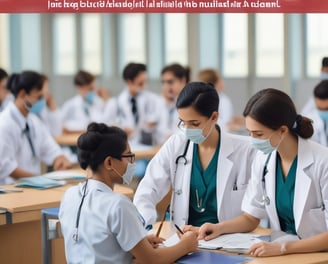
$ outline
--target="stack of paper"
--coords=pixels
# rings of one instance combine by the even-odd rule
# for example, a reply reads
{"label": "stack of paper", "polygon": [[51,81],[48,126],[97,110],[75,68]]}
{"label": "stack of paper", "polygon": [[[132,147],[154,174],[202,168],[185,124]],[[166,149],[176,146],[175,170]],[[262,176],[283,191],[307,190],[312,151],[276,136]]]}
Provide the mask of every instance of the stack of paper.
{"label": "stack of paper", "polygon": [[85,176],[80,173],[72,171],[52,171],[54,172],[49,172],[41,176],[45,177],[49,179],[56,180],[85,180],[86,178],[86,176]]}
{"label": "stack of paper", "polygon": [[35,177],[31,177],[21,178],[17,181],[15,185],[19,187],[26,187],[40,189],[44,189],[62,186],[66,184],[66,182],[64,181],[60,181],[49,179],[45,177],[41,176],[33,176]]}

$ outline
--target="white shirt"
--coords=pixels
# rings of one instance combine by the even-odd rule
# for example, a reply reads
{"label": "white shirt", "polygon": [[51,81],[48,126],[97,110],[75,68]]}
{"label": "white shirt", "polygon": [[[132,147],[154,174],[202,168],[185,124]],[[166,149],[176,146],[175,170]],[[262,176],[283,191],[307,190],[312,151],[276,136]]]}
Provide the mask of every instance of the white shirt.
{"label": "white shirt", "polygon": [[82,183],[67,190],[61,202],[59,215],[62,231],[64,236],[66,257],[68,263],[91,263],[128,264],[132,263],[132,254],[128,252],[135,247],[147,234],[143,226],[142,219],[130,200],[126,197],[122,195],[114,193],[111,188],[101,182],[95,180],[89,179],[87,185],[86,195],[82,207],[79,220],[78,233],[78,241],[73,240],[73,235],[75,231],[78,210],[82,197],[85,183]]}
{"label": "white shirt", "polygon": [[[319,234],[328,231],[328,148],[318,144],[310,140],[306,140],[298,137],[298,156],[295,182],[294,203],[293,208],[296,231],[299,237],[305,238]],[[242,210],[255,217],[260,218],[269,218],[271,227],[273,231],[281,231],[275,202],[276,176],[276,151],[274,151],[267,165],[267,173],[265,176],[265,186],[267,195],[270,200],[270,205],[264,205],[262,199],[264,193],[262,183],[262,173],[267,156],[259,152],[255,158],[252,167],[252,176],[243,200],[242,206]]]}
{"label": "white shirt", "polygon": [[53,111],[50,110],[45,106],[42,110],[40,114],[37,114],[37,115],[45,125],[48,129],[52,136],[58,136],[62,134],[62,123],[61,114],[59,110],[60,109],[57,109]]}
{"label": "white shirt", "polygon": [[308,113],[307,117],[311,119],[313,121],[312,125],[313,123],[314,134],[313,132],[312,140],[313,140],[325,146],[328,146],[328,122],[326,125],[325,122],[319,116],[317,108],[315,107],[313,110]]}
{"label": "white shirt", "polygon": [[2,112],[9,103],[14,101],[14,96],[10,93],[8,93],[0,105],[0,112]]}
{"label": "white shirt", "polygon": [[102,118],[103,110],[105,103],[100,97],[96,95],[93,104],[91,105],[86,102],[81,95],[78,94],[64,103],[61,109],[61,113],[63,122],[63,127],[71,131],[79,131],[86,130],[89,123],[94,122],[101,122]]}
{"label": "white shirt", "polygon": [[[166,139],[164,135],[165,133],[162,128],[164,126],[161,124],[167,120],[163,117],[161,113],[163,110],[163,105],[158,94],[145,90],[140,91],[138,95],[135,97],[136,101],[138,115],[139,119],[136,125],[132,110],[131,99],[132,97],[126,87],[118,96],[110,99],[106,105],[103,117],[103,121],[109,125],[116,125],[125,128],[133,129],[135,132],[130,137],[131,143],[144,143],[142,139],[142,133],[145,132],[152,135],[151,143],[154,145],[161,144]],[[156,123],[155,127],[151,128],[147,126],[147,123]]]}
{"label": "white shirt", "polygon": [[[62,154],[62,152],[60,148],[54,140],[47,129],[39,119],[38,117],[30,113],[25,117],[23,116],[14,103],[10,103],[0,116],[0,175],[0,185],[12,183],[15,180],[9,176],[17,167],[37,175],[41,173],[40,162],[42,161],[49,165],[53,163],[56,157]],[[26,126],[28,122],[33,147],[35,151],[35,158],[33,155],[31,147],[27,138],[26,133],[23,132]]]}
{"label": "white shirt", "polygon": [[[190,182],[192,166],[193,150],[194,144],[190,142],[186,155],[187,164],[181,157],[176,165],[177,157],[183,154],[187,141],[183,134],[174,134],[169,138],[150,162],[148,166],[144,177],[138,186],[133,201],[146,222],[146,226],[155,223],[157,219],[156,205],[168,192],[173,185],[171,204],[171,216],[174,223],[181,226],[188,223],[189,209],[189,200]],[[248,137],[236,135],[228,134],[221,132],[220,147],[217,165],[216,185],[217,187],[217,214],[219,221],[228,220],[241,214],[241,204],[251,173],[251,165],[255,152],[249,142]]]}

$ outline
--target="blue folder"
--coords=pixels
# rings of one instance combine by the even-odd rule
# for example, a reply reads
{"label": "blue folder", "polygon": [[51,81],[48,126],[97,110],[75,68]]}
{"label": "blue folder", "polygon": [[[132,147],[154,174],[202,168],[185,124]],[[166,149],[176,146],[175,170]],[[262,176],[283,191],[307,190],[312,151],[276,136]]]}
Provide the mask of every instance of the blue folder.
{"label": "blue folder", "polygon": [[222,263],[223,264],[237,264],[246,263],[252,260],[251,258],[242,256],[237,256],[229,255],[217,252],[209,251],[198,251],[188,255],[187,255],[177,260],[177,263],[182,264],[209,264],[213,263],[218,264]]}

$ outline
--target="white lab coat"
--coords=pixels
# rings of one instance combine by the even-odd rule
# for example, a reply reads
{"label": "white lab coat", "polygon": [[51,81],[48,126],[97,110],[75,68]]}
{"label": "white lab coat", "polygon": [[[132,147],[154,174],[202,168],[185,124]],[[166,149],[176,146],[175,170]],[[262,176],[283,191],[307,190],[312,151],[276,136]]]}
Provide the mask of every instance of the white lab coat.
{"label": "white lab coat", "polygon": [[314,132],[312,137],[312,141],[313,140],[325,146],[328,146],[328,140],[327,142],[328,134],[328,127],[327,129],[327,133],[325,130],[325,125],[323,120],[319,116],[317,108],[315,108],[310,112],[308,113],[307,117],[311,119],[312,119],[313,123]]}
{"label": "white lab coat", "polygon": [[[172,221],[178,225],[182,226],[188,223],[190,182],[192,163],[193,143],[190,143],[186,156],[187,164],[183,165],[184,159],[180,157],[178,168],[176,165],[176,158],[184,152],[186,140],[183,134],[174,134],[166,142],[150,162],[147,168],[145,176],[137,188],[134,198],[134,203],[145,220],[146,225],[155,223],[157,219],[156,204],[167,194],[172,184],[174,189],[171,204],[171,213]],[[255,151],[251,146],[247,137],[229,134],[222,132],[217,169],[217,203],[218,207],[217,214],[219,221],[228,220],[241,214],[241,202],[249,180],[251,172],[251,164]],[[233,190],[236,183],[237,190]]]}
{"label": "white lab coat", "polygon": [[61,113],[59,109],[52,111],[48,108],[46,107],[44,107],[39,115],[38,113],[37,115],[45,125],[48,129],[52,136],[60,136],[62,133],[62,122]]}
{"label": "white lab coat", "polygon": [[77,186],[72,187],[66,191],[60,206],[59,217],[64,238],[67,263],[113,263],[132,264],[132,255],[129,251],[135,247],[147,234],[143,226],[142,219],[130,200],[124,196],[113,192],[111,188],[99,181],[89,179],[88,181],[86,193],[80,214],[78,230],[78,241],[73,240],[73,236],[75,231],[78,209],[82,198],[85,183],[81,183]]}
{"label": "white lab coat", "polygon": [[[328,231],[328,149],[312,141],[298,138],[298,158],[296,174],[293,213],[294,211],[295,224],[296,232],[300,238],[305,238],[316,235],[320,233]],[[268,163],[267,168],[268,171],[265,177],[266,192],[271,204],[264,206],[262,202],[263,191],[262,184],[262,175],[263,169],[267,156],[262,153],[258,153],[252,165],[252,177],[243,200],[242,207],[243,211],[258,218],[263,218],[268,217],[270,221],[271,227],[274,231],[281,231],[275,203],[276,175],[276,151],[274,151]]]}
{"label": "white lab coat", "polygon": [[[41,173],[40,163],[43,161],[50,166],[54,162],[55,158],[63,154],[57,143],[54,140],[47,129],[39,118],[33,114],[29,113],[26,118],[23,116],[14,103],[10,103],[0,116],[0,169],[0,185],[13,183],[14,179],[9,176],[16,168],[20,168],[37,175]],[[36,156],[34,158],[27,138],[23,131],[26,125],[26,121],[28,123],[30,130],[31,137]]]}
{"label": "white lab coat", "polygon": [[0,105],[0,112],[2,112],[9,103],[14,101],[15,98],[14,98],[13,94],[9,93],[8,93]]}
{"label": "white lab coat", "polygon": [[[165,131],[161,128],[163,127],[162,123],[165,122],[165,118],[162,117],[161,112],[164,106],[160,99],[159,95],[146,90],[141,91],[136,97],[136,101],[139,119],[138,124],[135,124],[134,117],[131,108],[131,96],[126,87],[118,96],[110,99],[106,105],[103,116],[103,121],[109,125],[116,125],[123,128],[135,129],[135,132],[130,137],[131,142],[136,143],[141,143],[141,131],[143,130],[153,134],[153,145],[162,144],[165,139]],[[157,124],[154,128],[150,128],[145,125],[150,122],[156,122]]]}
{"label": "white lab coat", "polygon": [[[101,122],[104,108],[105,104],[103,100],[98,96],[96,94],[94,102],[91,106],[84,100],[82,96],[78,94],[72,98],[65,102],[61,108],[61,114],[63,123],[63,127],[71,131],[79,131],[86,130],[89,123],[94,122]],[[88,110],[89,114],[86,113],[85,108],[89,109]]]}

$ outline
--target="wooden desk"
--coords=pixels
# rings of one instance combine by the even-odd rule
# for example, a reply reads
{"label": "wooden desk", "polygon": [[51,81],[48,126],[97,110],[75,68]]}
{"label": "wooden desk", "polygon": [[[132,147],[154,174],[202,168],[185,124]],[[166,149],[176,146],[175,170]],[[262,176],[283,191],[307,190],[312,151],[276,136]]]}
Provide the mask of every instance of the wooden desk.
{"label": "wooden desk", "polygon": [[[157,146],[152,148],[140,148],[139,146],[135,146],[131,145],[131,148],[134,153],[135,153],[136,157],[136,159],[151,159],[158,151],[160,147],[161,146]],[[77,140],[80,135],[79,133],[77,134],[73,134],[75,133],[71,134],[65,134],[55,137],[55,141],[60,145],[65,146],[76,146],[77,144]]]}
{"label": "wooden desk", "polygon": [[[24,188],[22,193],[9,193],[0,195],[0,209],[6,210],[6,213],[0,215],[0,249],[1,263],[26,264],[41,264],[42,258],[41,229],[41,210],[45,208],[58,207],[65,190],[78,183],[74,182],[61,187],[43,190]],[[65,263],[63,240],[61,239],[56,242],[56,247],[53,252],[56,257],[52,263]],[[116,185],[113,191],[124,194],[130,198],[133,198],[133,190],[123,185]],[[1,187],[10,189],[15,187],[11,185]]]}
{"label": "wooden desk", "polygon": [[[303,254],[294,254],[282,256],[270,257],[261,257],[253,258],[253,260],[247,263],[252,264],[328,264],[328,253],[305,253]],[[162,229],[160,236],[166,238],[170,237],[175,231],[169,222],[165,222]],[[259,234],[266,235],[270,234],[270,229],[265,229],[259,228],[253,231]],[[154,230],[156,233],[159,223],[154,224]],[[224,253],[231,254],[224,251],[219,252]],[[208,264],[206,263],[200,263],[203,264]]]}

